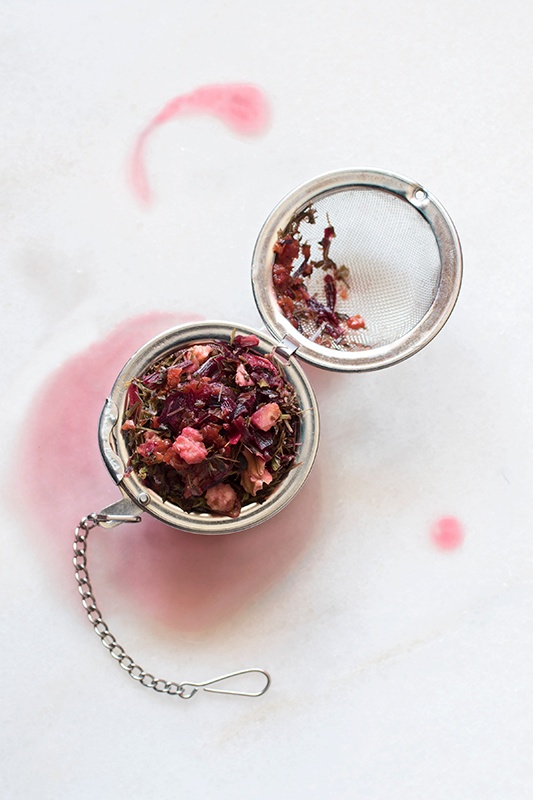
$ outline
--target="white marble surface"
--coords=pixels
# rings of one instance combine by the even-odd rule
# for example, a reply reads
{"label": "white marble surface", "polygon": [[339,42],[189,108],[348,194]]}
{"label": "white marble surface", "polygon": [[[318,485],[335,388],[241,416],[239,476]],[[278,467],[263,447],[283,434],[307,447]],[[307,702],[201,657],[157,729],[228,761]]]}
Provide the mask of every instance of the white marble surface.
{"label": "white marble surface", "polygon": [[[0,236],[3,368],[2,678],[1,796],[7,800],[75,798],[327,798],[377,800],[525,800],[533,795],[533,541],[531,535],[532,397],[531,142],[533,137],[531,7],[525,0],[303,3],[98,2],[2,3],[0,25],[2,89]],[[48,374],[130,317],[158,310],[259,324],[248,280],[251,251],[260,226],[273,205],[295,185],[329,169],[363,165],[387,168],[421,181],[442,201],[456,223],[464,247],[465,279],[457,308],[440,336],[419,355],[387,371],[359,376],[328,376],[309,370],[320,400],[324,434],[313,478],[294,503],[268,530],[241,534],[228,558],[249,547],[241,576],[222,563],[202,586],[202,553],[198,550],[190,588],[167,613],[166,621],[114,577],[139,530],[94,535],[94,585],[112,630],[143,665],[169,678],[207,678],[242,666],[262,665],[273,674],[273,688],[260,700],[201,695],[186,703],[138,688],[108,657],[85,621],[69,568],[69,530],[55,532],[52,510],[44,521],[19,480],[21,443]],[[139,129],[170,98],[204,84],[238,81],[261,86],[272,104],[272,127],[259,139],[240,139],[210,117],[175,121],[156,133],[148,150],[155,200],[148,210],[137,204],[125,179],[125,163]],[[465,526],[465,544],[452,552],[440,552],[429,540],[430,525],[442,514],[456,515]],[[188,625],[184,597],[199,599],[205,591],[207,625]],[[217,605],[234,587],[223,584],[226,569],[239,598],[217,623]],[[72,503],[72,478],[65,468],[55,504]],[[243,574],[249,569],[263,576],[256,585]]]}

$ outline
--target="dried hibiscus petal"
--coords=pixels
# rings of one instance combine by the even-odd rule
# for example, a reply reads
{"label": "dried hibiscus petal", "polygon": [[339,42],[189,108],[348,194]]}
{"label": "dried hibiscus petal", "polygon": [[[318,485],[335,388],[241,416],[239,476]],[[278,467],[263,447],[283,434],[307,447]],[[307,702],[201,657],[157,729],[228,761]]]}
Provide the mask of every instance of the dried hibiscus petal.
{"label": "dried hibiscus petal", "polygon": [[252,353],[245,354],[245,361],[250,367],[258,369],[263,369],[272,372],[276,373],[278,371],[276,365],[270,360],[266,358]]}
{"label": "dried hibiscus petal", "polygon": [[233,344],[238,347],[246,348],[251,347],[256,347],[259,343],[259,338],[254,335],[235,335],[233,340]]}
{"label": "dried hibiscus petal", "polygon": [[[349,348],[364,347],[349,337],[350,331],[365,327],[359,315],[350,317],[337,308],[339,298],[343,303],[348,301],[348,269],[345,265],[338,266],[329,254],[336,232],[328,217],[328,225],[323,229],[323,238],[315,242],[319,249],[319,259],[311,259],[311,244],[304,242],[300,227],[303,222],[312,224],[316,223],[316,209],[311,205],[294,215],[280,235],[273,248],[272,283],[280,310],[293,326],[312,340],[322,345]],[[322,285],[313,274],[319,269],[326,273]],[[298,265],[297,260],[301,255],[303,259]]]}
{"label": "dried hibiscus petal", "polygon": [[326,303],[327,307],[333,312],[335,308],[336,302],[337,293],[336,284],[334,279],[332,275],[328,273],[324,278],[324,287],[325,291]]}
{"label": "dried hibiscus petal", "polygon": [[183,367],[174,366],[169,368],[167,372],[167,387],[171,389],[179,385],[181,375],[183,371]]}

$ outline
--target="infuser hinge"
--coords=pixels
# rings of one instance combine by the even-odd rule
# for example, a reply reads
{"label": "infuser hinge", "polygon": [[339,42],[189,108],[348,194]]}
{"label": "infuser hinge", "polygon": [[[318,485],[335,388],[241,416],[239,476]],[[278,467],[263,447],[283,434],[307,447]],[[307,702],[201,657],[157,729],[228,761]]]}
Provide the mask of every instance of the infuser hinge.
{"label": "infuser hinge", "polygon": [[285,335],[278,345],[273,349],[273,353],[282,363],[286,364],[297,350],[300,345],[287,335]]}

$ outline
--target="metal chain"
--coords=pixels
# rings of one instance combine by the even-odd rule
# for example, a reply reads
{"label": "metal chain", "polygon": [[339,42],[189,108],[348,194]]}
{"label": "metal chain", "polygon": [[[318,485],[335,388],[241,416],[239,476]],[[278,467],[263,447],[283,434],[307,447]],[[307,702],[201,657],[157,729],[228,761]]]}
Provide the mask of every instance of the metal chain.
{"label": "metal chain", "polygon": [[[200,688],[215,693],[256,697],[265,693],[271,683],[269,674],[261,669],[246,669],[224,675],[202,683],[185,682],[179,683],[158,678],[143,670],[116,640],[103,619],[92,590],[87,564],[87,540],[90,531],[101,523],[113,519],[128,522],[138,522],[140,517],[122,517],[98,514],[91,514],[81,520],[75,530],[73,563],[75,570],[75,575],[84,608],[96,634],[110,654],[129,675],[133,679],[146,688],[152,689],[157,692],[190,700]],[[252,692],[210,688],[212,684],[247,673],[259,673],[266,678],[266,685],[258,692]]]}
{"label": "metal chain", "polygon": [[187,699],[193,695],[187,692],[185,687],[176,682],[168,682],[162,679],[157,679],[151,674],[141,668],[116,640],[103,619],[95,599],[89,577],[86,552],[88,535],[93,528],[99,526],[95,515],[90,515],[81,520],[75,531],[73,564],[75,569],[75,575],[84,608],[96,634],[110,654],[129,675],[133,680],[138,681],[141,685],[159,692],[177,696]]}

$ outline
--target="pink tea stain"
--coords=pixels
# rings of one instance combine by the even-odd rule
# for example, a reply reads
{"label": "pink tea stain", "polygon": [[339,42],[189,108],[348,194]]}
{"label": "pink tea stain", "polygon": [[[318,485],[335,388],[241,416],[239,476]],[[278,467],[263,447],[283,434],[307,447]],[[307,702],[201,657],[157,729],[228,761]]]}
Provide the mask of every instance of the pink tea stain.
{"label": "pink tea stain", "polygon": [[457,518],[452,516],[443,516],[435,521],[432,526],[430,532],[430,536],[433,543],[436,547],[444,551],[450,551],[458,548],[463,543],[465,534],[463,526]]}
{"label": "pink tea stain", "polygon": [[147,204],[151,201],[151,191],[145,165],[145,154],[147,142],[157,128],[178,117],[196,114],[209,114],[218,118],[236,133],[245,136],[257,135],[265,131],[270,119],[270,107],[264,94],[258,87],[248,84],[216,84],[199,87],[191,92],[176,97],[167,102],[141,132],[137,138],[130,162],[130,178],[133,190],[138,199]]}
{"label": "pink tea stain", "polygon": [[[169,527],[144,513],[141,524],[120,526],[111,530],[95,529],[89,537],[88,557],[90,576],[104,617],[112,627],[112,619],[107,619],[106,608],[115,607],[149,620],[151,625],[163,624],[185,632],[210,629],[239,610],[281,577],[312,538],[318,507],[318,474],[309,479],[314,486],[308,487],[276,518],[250,531],[224,536],[193,535]],[[30,529],[38,532],[43,559],[72,590],[72,604],[79,603],[71,562],[73,531],[80,518],[121,498],[100,456],[97,434],[100,411],[119,371],[134,351],[151,337],[176,324],[200,319],[196,316],[153,314],[124,321],[111,333],[62,365],[36,392],[17,450],[18,471],[11,492],[32,517]]]}

